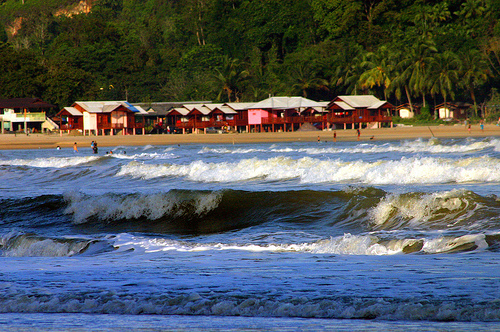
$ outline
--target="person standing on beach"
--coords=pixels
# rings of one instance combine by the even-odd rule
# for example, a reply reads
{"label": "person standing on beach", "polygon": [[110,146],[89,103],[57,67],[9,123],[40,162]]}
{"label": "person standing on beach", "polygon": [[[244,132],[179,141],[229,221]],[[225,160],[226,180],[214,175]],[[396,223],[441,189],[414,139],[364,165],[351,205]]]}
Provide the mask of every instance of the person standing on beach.
{"label": "person standing on beach", "polygon": [[333,139],[335,143],[337,141],[336,137],[337,138],[336,130],[335,132],[334,130]]}
{"label": "person standing on beach", "polygon": [[74,152],[77,153],[78,152],[77,143],[76,141],[74,144],[74,148],[73,146],[74,150]]}
{"label": "person standing on beach", "polygon": [[357,139],[359,142],[360,138],[360,130],[358,127],[357,132]]}

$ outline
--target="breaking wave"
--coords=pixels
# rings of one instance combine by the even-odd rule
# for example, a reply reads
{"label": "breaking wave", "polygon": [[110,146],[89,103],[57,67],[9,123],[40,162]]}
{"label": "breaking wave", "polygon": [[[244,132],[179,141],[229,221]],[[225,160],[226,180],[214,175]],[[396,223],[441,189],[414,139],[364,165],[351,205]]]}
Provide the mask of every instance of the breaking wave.
{"label": "breaking wave", "polygon": [[98,160],[103,157],[93,156],[87,156],[85,157],[54,157],[31,159],[24,159],[4,160],[0,160],[0,165],[7,166],[21,166],[41,168],[62,168],[85,164]]}
{"label": "breaking wave", "polygon": [[231,162],[211,163],[199,160],[184,165],[180,164],[165,164],[161,165],[145,164],[134,161],[121,167],[116,176],[129,176],[135,178],[151,179],[165,177],[182,177],[189,181],[204,182],[226,183],[257,180],[274,181],[296,180],[302,183],[355,183],[371,185],[403,184],[481,183],[495,183],[500,182],[500,159],[489,157],[480,157],[460,159],[449,159],[428,157],[422,158],[414,157],[391,161],[380,161],[372,162],[360,161],[324,160],[308,157],[297,159],[286,157],[275,157],[267,159],[254,158]]}

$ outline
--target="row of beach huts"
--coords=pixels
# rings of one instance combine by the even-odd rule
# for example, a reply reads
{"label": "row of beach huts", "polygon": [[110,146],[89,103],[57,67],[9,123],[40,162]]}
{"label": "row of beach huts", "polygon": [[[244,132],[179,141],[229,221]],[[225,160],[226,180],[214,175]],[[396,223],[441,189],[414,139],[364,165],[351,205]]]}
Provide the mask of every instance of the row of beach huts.
{"label": "row of beach huts", "polygon": [[[189,102],[143,103],[130,103],[126,101],[77,101],[73,105],[65,107],[52,117],[45,117],[46,111],[54,106],[35,98],[21,98],[0,100],[0,119],[2,123],[2,134],[6,131],[77,131],[85,135],[109,135],[124,134],[128,135],[155,133],[257,132],[297,131],[307,123],[309,128],[316,128],[321,130],[336,129],[351,129],[365,127],[375,128],[392,126],[392,117],[396,115],[404,117],[412,117],[416,110],[404,104],[396,108],[391,103],[381,100],[371,95],[353,95],[349,96],[339,96],[328,102],[318,102],[302,97],[271,97],[255,103],[213,103],[209,101]],[[451,103],[440,106],[439,113],[448,117],[461,119],[466,117],[466,110]]]}

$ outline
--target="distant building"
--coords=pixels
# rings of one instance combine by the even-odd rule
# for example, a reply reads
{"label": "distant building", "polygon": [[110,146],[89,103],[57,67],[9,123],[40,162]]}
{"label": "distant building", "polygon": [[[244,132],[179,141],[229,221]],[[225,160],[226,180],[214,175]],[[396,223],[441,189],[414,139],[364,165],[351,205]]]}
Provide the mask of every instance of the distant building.
{"label": "distant building", "polygon": [[328,122],[336,127],[343,127],[347,130],[347,126],[354,128],[356,124],[359,126],[364,123],[372,127],[379,127],[384,123],[388,123],[392,124],[392,114],[394,109],[393,105],[386,101],[382,101],[372,95],[352,95],[348,96],[338,96],[328,104],[327,108],[329,112],[327,119]]}
{"label": "distant building", "polygon": [[395,107],[386,101],[382,101],[373,96],[340,96],[330,102],[317,102],[306,98],[296,97],[271,97],[256,103],[225,103],[221,104],[203,103],[188,103],[172,108],[166,115],[167,125],[179,128],[184,132],[197,133],[201,131],[221,132],[225,130],[255,132],[296,131],[305,123],[312,124],[315,128],[324,130],[334,127],[354,128],[356,125],[367,124],[373,127],[379,127],[384,123],[392,123],[392,114]]}
{"label": "distant building", "polygon": [[[301,97],[270,97],[251,106],[248,110],[248,123],[250,130],[261,131],[296,131],[306,120],[302,113],[307,110],[316,109],[321,110],[323,105],[315,101]],[[318,118],[317,122],[323,122],[323,120]]]}
{"label": "distant building", "polygon": [[64,107],[57,115],[61,122],[66,122],[60,126],[65,130],[81,130],[84,135],[93,133],[96,135],[115,135],[119,133],[126,135],[130,134],[134,135],[139,131],[144,135],[144,120],[143,116],[148,113],[139,106],[135,106],[125,101],[79,101],[74,103],[71,107]]}
{"label": "distant building", "polygon": [[403,104],[399,105],[396,109],[398,115],[402,118],[412,118],[416,115],[420,114],[421,104],[416,103],[412,103],[411,106],[408,102]]}
{"label": "distant building", "polygon": [[452,102],[441,103],[441,104],[435,106],[435,111],[438,115],[440,119],[466,119],[468,116],[468,112],[472,105],[468,103],[462,102],[456,102],[452,101]]}
{"label": "distant building", "polygon": [[41,132],[43,125],[46,121],[46,111],[56,107],[56,106],[45,102],[38,98],[14,98],[10,99],[0,99],[0,110],[1,132],[10,131],[38,132]]}

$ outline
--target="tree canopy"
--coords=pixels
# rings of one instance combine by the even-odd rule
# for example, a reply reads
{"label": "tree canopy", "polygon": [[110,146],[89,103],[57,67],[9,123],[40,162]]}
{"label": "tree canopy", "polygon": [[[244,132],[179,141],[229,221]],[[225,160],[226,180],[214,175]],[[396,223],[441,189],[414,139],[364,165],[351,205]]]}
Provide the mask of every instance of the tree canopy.
{"label": "tree canopy", "polygon": [[500,84],[500,4],[494,0],[402,0],[305,0],[87,0],[83,2],[72,0],[0,0],[0,94],[1,98],[37,96],[62,108],[78,100],[126,99],[132,102],[201,100],[228,101],[257,101],[270,95],[299,95],[318,100],[328,100],[342,94],[374,94],[395,104],[408,102],[437,103],[454,99],[478,105],[485,103]]}

